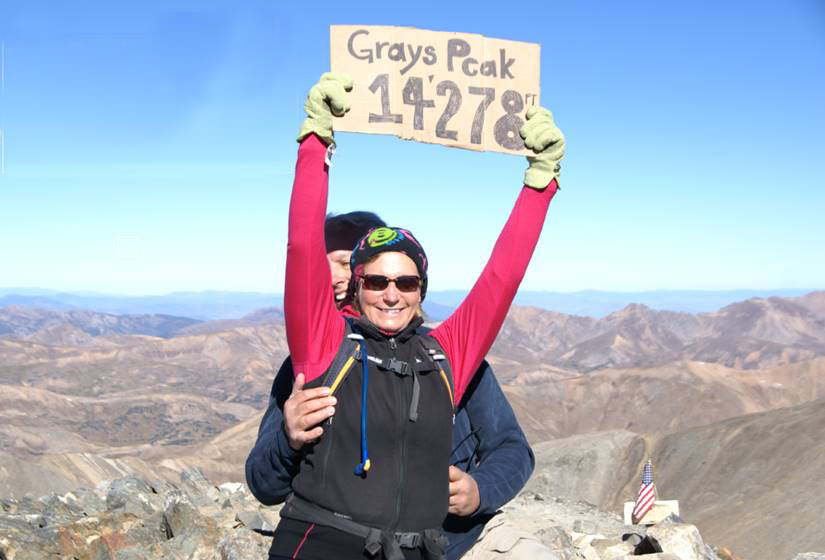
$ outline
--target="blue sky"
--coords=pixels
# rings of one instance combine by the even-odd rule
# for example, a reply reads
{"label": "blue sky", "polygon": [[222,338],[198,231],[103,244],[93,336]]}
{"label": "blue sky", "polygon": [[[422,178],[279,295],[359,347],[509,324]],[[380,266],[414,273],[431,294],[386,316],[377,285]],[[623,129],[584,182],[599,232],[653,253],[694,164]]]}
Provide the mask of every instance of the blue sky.
{"label": "blue sky", "polygon": [[[552,291],[825,287],[825,134],[825,4],[821,0],[749,1],[553,1],[512,3],[489,11],[469,2],[368,3],[204,2],[59,2],[4,0],[0,5],[0,34],[5,56],[0,122],[5,134],[5,174],[0,179],[0,285],[137,294],[210,289],[254,291],[282,291],[288,201],[304,95],[329,64],[329,24],[399,25],[541,43],[541,103],[551,108],[568,141],[561,186],[523,288]],[[524,158],[419,144],[387,136],[341,134],[331,181],[330,210],[370,209],[416,233],[431,257],[431,289],[467,288],[479,272],[517,194],[525,164]]]}

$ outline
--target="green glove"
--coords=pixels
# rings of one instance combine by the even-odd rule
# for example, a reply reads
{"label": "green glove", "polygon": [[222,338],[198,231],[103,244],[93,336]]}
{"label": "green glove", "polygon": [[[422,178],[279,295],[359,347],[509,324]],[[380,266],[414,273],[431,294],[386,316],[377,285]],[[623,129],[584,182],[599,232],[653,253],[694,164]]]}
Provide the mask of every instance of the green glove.
{"label": "green glove", "polygon": [[542,190],[555,178],[557,179],[560,172],[560,161],[564,155],[565,141],[563,134],[554,123],[551,112],[543,107],[533,106],[526,112],[527,123],[520,129],[520,134],[524,140],[525,146],[535,152],[536,156],[527,156],[529,166],[525,173],[524,185]]}
{"label": "green glove", "polygon": [[333,144],[332,116],[342,116],[351,109],[345,92],[352,91],[353,85],[352,78],[345,74],[326,73],[321,76],[320,81],[310,89],[304,107],[307,117],[303,123],[297,141],[301,142],[309,133],[315,133],[328,144]]}

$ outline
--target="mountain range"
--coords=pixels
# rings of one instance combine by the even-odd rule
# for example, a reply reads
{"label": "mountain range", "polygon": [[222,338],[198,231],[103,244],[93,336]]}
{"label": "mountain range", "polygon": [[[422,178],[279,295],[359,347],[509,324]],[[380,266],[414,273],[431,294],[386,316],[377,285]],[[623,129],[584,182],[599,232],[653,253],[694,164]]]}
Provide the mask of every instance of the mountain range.
{"label": "mountain range", "polygon": [[[74,293],[32,288],[0,288],[0,308],[13,306],[57,310],[77,309],[117,314],[159,314],[183,316],[201,320],[234,319],[266,307],[282,307],[283,295],[274,293],[215,291],[192,292],[175,292],[163,295],[141,296],[129,296],[91,292]],[[590,290],[566,293],[522,290],[516,296],[515,305],[530,306],[562,313],[599,318],[623,308],[632,303],[638,303],[654,309],[695,313],[712,311],[734,302],[757,297],[798,297],[812,290],[777,289],[773,290],[734,290],[712,291],[688,290],[663,290],[632,292],[613,292]],[[462,302],[467,293],[465,290],[435,290],[431,288],[424,303],[424,312],[433,320],[443,320]]]}
{"label": "mountain range", "polygon": [[[793,542],[767,543],[765,514],[776,511],[783,519],[769,522],[783,535],[791,534],[808,549],[823,548],[816,525],[799,526],[825,496],[821,484],[803,484],[803,477],[825,469],[825,457],[816,441],[825,427],[820,412],[825,401],[825,291],[797,297],[752,298],[705,313],[658,311],[636,303],[598,319],[532,308],[513,307],[488,357],[540,460],[532,483],[546,494],[585,500],[614,512],[636,492],[641,461],[652,455],[662,496],[683,500],[685,515],[717,544],[733,544],[749,558],[767,560],[797,551]],[[198,465],[216,482],[242,479],[242,461],[254,441],[274,373],[288,352],[280,309],[262,308],[238,318],[210,320],[163,314],[116,314],[74,309],[59,310],[12,306],[0,311],[0,496],[64,491],[135,472],[175,480],[182,469]]]}

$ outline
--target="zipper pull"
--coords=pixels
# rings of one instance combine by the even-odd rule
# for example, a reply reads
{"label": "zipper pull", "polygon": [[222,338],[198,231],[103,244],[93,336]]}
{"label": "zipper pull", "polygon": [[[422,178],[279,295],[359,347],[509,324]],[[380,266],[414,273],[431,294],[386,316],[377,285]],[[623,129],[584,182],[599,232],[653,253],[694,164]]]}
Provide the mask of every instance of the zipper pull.
{"label": "zipper pull", "polygon": [[389,339],[390,348],[393,350],[397,350],[397,346],[396,341],[394,337],[393,337]]}

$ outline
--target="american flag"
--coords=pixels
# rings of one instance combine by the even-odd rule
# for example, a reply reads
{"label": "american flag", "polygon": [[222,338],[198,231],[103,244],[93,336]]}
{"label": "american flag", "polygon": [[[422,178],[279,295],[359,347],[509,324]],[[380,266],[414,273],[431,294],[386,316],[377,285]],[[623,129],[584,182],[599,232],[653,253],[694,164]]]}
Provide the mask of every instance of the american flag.
{"label": "american flag", "polygon": [[642,482],[637,496],[632,515],[635,522],[639,522],[652,507],[656,498],[656,488],[653,479],[652,463],[649,458],[643,470]]}

